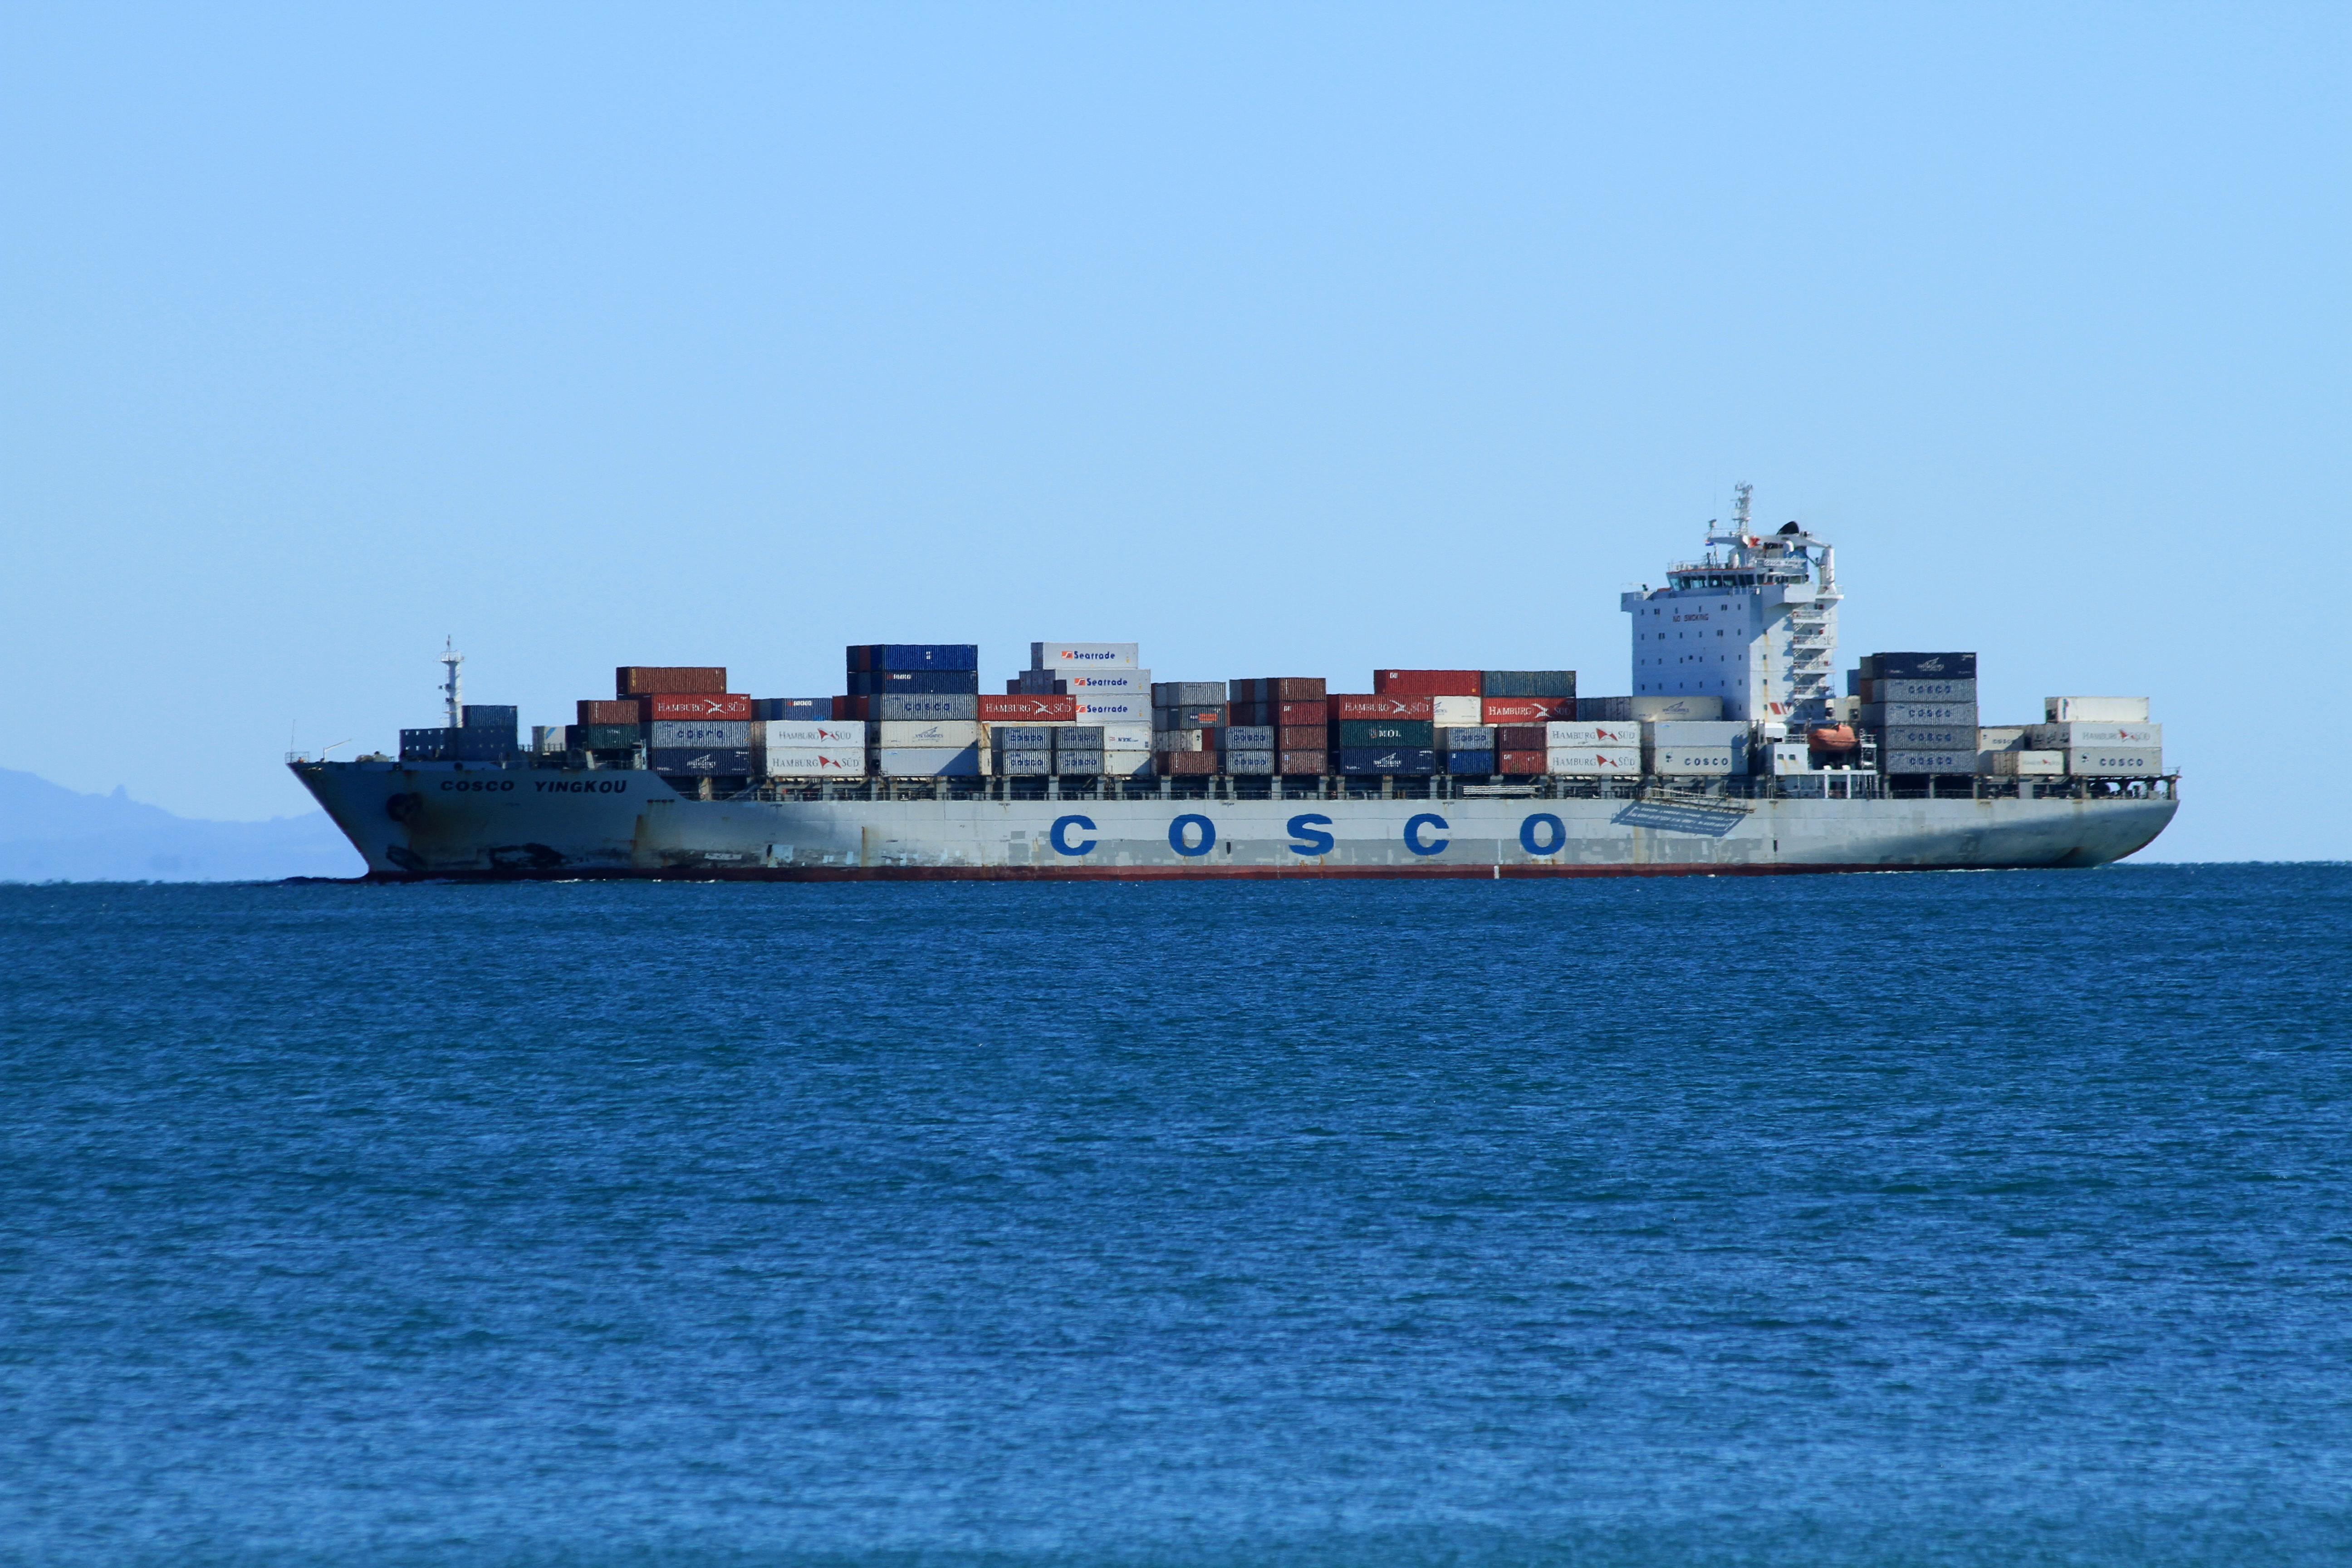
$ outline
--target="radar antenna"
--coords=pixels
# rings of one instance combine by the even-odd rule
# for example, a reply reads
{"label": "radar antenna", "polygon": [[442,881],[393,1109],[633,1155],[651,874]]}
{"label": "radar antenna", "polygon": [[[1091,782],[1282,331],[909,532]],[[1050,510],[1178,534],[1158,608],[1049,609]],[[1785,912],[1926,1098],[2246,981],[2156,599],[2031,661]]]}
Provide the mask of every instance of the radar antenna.
{"label": "radar antenna", "polygon": [[466,655],[454,650],[453,638],[445,637],[445,653],[439,659],[447,668],[445,689],[447,725],[451,729],[460,728],[462,721],[462,685],[460,669]]}
{"label": "radar antenna", "polygon": [[1750,500],[1753,488],[1752,483],[1742,481],[1735,485],[1735,529],[1744,541],[1750,536]]}

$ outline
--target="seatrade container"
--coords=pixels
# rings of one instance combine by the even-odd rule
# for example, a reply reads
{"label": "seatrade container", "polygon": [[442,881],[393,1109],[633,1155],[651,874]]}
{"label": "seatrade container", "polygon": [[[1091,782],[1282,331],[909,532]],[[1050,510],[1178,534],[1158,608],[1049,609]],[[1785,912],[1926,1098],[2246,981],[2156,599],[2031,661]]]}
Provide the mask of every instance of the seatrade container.
{"label": "seatrade container", "polygon": [[2165,773],[2160,748],[2089,747],[2070,749],[2065,752],[2067,772],[2076,777],[2155,777]]}
{"label": "seatrade container", "polygon": [[1333,723],[1374,720],[1403,720],[1433,721],[1433,708],[1429,696],[1374,694],[1336,694],[1328,699],[1328,721]]}
{"label": "seatrade container", "polygon": [[1132,668],[1079,668],[1069,670],[1061,683],[1066,692],[1072,696],[1091,694],[1135,696],[1148,700],[1152,685],[1150,670]]}
{"label": "seatrade container", "polygon": [[1482,699],[1482,721],[1496,724],[1523,724],[1577,719],[1577,700],[1573,697],[1488,697]]}
{"label": "seatrade container", "polygon": [[751,718],[750,697],[742,695],[719,693],[656,694],[642,700],[643,719],[648,722],[689,721],[747,721]]}
{"label": "seatrade container", "polygon": [[747,777],[752,773],[753,761],[750,748],[655,748],[648,751],[648,766],[656,773],[711,776]]}
{"label": "seatrade container", "polygon": [[1576,695],[1576,673],[1571,670],[1492,670],[1482,672],[1481,696],[1488,698],[1546,699],[1573,700]]}
{"label": "seatrade container", "polygon": [[865,777],[867,753],[862,743],[854,747],[829,749],[771,749],[755,756],[765,776],[782,778]]}
{"label": "seatrade container", "polygon": [[2162,726],[2157,723],[2075,722],[2043,723],[2027,727],[2024,744],[2037,750],[2061,751],[2101,747],[2161,748]]}
{"label": "seatrade container", "polygon": [[968,745],[919,747],[881,746],[869,748],[869,772],[886,777],[979,777],[985,773],[986,753],[977,743]]}
{"label": "seatrade container", "polygon": [[871,747],[907,749],[960,748],[982,744],[982,728],[976,721],[870,721],[866,727],[866,743]]}
{"label": "seatrade container", "polygon": [[[1623,777],[1639,779],[1643,774],[1642,753],[1637,747],[1549,747],[1545,752],[1507,753],[1512,757],[1540,761],[1540,766],[1532,770],[1518,766],[1504,766],[1504,773],[1539,772],[1558,776],[1580,777]],[[1727,767],[1717,771],[1728,772],[1727,752]]]}
{"label": "seatrade container", "polygon": [[1625,719],[1639,721],[1721,721],[1722,699],[1716,695],[1637,695],[1625,700],[1627,709],[1624,713],[1586,714],[1580,700],[1578,719],[1595,718]]}
{"label": "seatrade container", "polygon": [[1904,751],[1884,750],[1880,753],[1882,772],[1888,774],[1975,774],[1977,752],[1973,749],[1967,751],[1908,750]]}
{"label": "seatrade container", "polygon": [[1130,723],[1150,728],[1153,711],[1150,701],[1130,697],[1089,695],[1074,699],[1074,718],[1077,722],[1110,725]]}
{"label": "seatrade container", "polygon": [[1320,776],[1330,772],[1328,749],[1319,747],[1279,748],[1276,752],[1276,767],[1279,773],[1286,776]]}
{"label": "seatrade container", "polygon": [[2063,696],[2045,698],[2045,721],[2052,723],[2074,722],[2148,723],[2149,700],[2145,697]]}
{"label": "seatrade container", "polygon": [[1373,692],[1380,695],[1434,696],[1443,695],[1475,697],[1482,695],[1485,672],[1471,670],[1412,669],[1380,669],[1373,672]]}
{"label": "seatrade container", "polygon": [[1362,747],[1341,747],[1338,749],[1338,772],[1344,774],[1372,775],[1433,775],[1437,770],[1436,754],[1433,748],[1395,746]]}
{"label": "seatrade container", "polygon": [[695,748],[750,749],[752,742],[751,721],[688,721],[656,720],[649,727],[649,744],[658,750]]}
{"label": "seatrade container", "polygon": [[1426,720],[1347,720],[1331,726],[1333,747],[1343,750],[1398,745],[1417,748],[1434,748],[1434,725]]}
{"label": "seatrade container", "polygon": [[1129,642],[1033,642],[1030,646],[1030,668],[1041,670],[1134,668],[1139,665],[1139,644]]}
{"label": "seatrade container", "polygon": [[1864,728],[1880,730],[1908,726],[1942,726],[1963,727],[1973,731],[1978,724],[1978,708],[1971,703],[1888,702],[1862,705],[1860,721]]}
{"label": "seatrade container", "polygon": [[615,696],[621,698],[674,694],[724,693],[727,689],[725,667],[617,667],[616,671]]}
{"label": "seatrade container", "polygon": [[889,693],[868,699],[867,719],[886,722],[933,722],[949,721],[975,722],[979,717],[979,700],[976,694],[923,693]]}
{"label": "seatrade container", "polygon": [[1444,770],[1449,775],[1479,776],[1490,774],[1495,771],[1495,752],[1491,751],[1447,751],[1444,754]]}
{"label": "seatrade container", "polygon": [[1881,746],[1893,750],[1920,750],[1974,751],[1979,749],[1978,730],[1974,725],[1890,725],[1884,730],[1880,741]]}

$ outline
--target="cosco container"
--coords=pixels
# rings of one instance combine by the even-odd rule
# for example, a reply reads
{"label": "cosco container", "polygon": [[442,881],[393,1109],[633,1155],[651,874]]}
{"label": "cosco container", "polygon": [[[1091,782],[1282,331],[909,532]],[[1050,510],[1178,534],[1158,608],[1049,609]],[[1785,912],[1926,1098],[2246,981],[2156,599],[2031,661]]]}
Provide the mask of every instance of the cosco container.
{"label": "cosco container", "polygon": [[718,693],[657,694],[642,699],[643,720],[647,722],[668,721],[748,721],[751,717],[751,698],[742,695]]}
{"label": "cosco container", "polygon": [[1691,695],[1638,695],[1626,700],[1627,712],[1622,713],[1587,714],[1580,699],[1578,718],[1600,718],[1628,719],[1640,721],[1719,721],[1722,716],[1722,699],[1718,696]]}
{"label": "cosco container", "polygon": [[749,748],[656,748],[648,751],[648,767],[656,773],[736,777],[748,777],[752,773],[753,759]]}
{"label": "cosco container", "polygon": [[[1056,752],[1097,752],[1104,750],[1106,725],[1071,725],[1055,727],[1052,731],[1052,743]],[[1148,745],[1149,737],[1147,732],[1142,741]]]}
{"label": "cosco container", "polygon": [[888,777],[978,777],[983,773],[983,752],[976,743],[959,747],[916,747],[887,746],[870,748],[869,770],[877,775]]}
{"label": "cosco container", "polygon": [[1033,642],[1030,646],[1030,668],[1041,670],[1134,668],[1139,664],[1139,644],[1111,642]]}
{"label": "cosco container", "polygon": [[1484,672],[1473,670],[1385,669],[1373,672],[1373,689],[1376,695],[1438,696],[1443,695],[1472,697],[1481,696]]}
{"label": "cosco container", "polygon": [[1433,717],[1432,700],[1426,696],[1336,694],[1328,699],[1328,721],[1335,723],[1357,721],[1390,719],[1432,721]]}
{"label": "cosco container", "polygon": [[1976,726],[1902,724],[1886,726],[1880,735],[1880,745],[1890,750],[1974,751],[1979,749]]}
{"label": "cosco container", "polygon": [[1344,720],[1332,726],[1334,746],[1342,751],[1369,747],[1402,746],[1416,748],[1433,748],[1433,723],[1425,720],[1401,721]]}
{"label": "cosco container", "polygon": [[1427,775],[1436,772],[1436,752],[1428,747],[1360,747],[1342,746],[1337,749],[1338,772],[1344,774]]}
{"label": "cosco container", "polygon": [[1662,776],[1724,776],[1746,773],[1744,746],[1738,750],[1722,746],[1661,744],[1645,749],[1646,772]]}
{"label": "cosco container", "polygon": [[1921,701],[1975,705],[1978,700],[1977,682],[1972,679],[1910,679],[1886,678],[1874,682],[1869,700],[1884,702]]}
{"label": "cosco container", "polygon": [[1047,726],[1017,724],[991,724],[986,727],[986,737],[992,747],[998,750],[1051,752],[1055,740],[1053,728]]}
{"label": "cosco container", "polygon": [[2099,747],[2161,748],[2161,725],[2154,723],[2133,723],[2077,721],[2047,723],[2027,727],[2025,743],[2033,749],[2057,751]]}
{"label": "cosco container", "polygon": [[1220,732],[1220,742],[1227,752],[1271,752],[1276,743],[1275,727],[1260,725],[1238,725],[1227,727]]}
{"label": "cosco container", "polygon": [[867,751],[861,745],[841,748],[770,748],[754,753],[761,773],[767,777],[863,777],[866,772]]}
{"label": "cosco container", "polygon": [[748,749],[751,746],[751,723],[747,721],[726,721],[656,720],[650,726],[649,744],[656,749],[705,748]]}
{"label": "cosco container", "polygon": [[1067,749],[1057,747],[1054,753],[1054,764],[1057,773],[1065,777],[1090,777],[1099,775],[1105,772],[1105,753],[1097,750]]}
{"label": "cosco container", "polygon": [[1924,725],[1963,727],[1973,731],[1978,725],[1978,708],[1971,703],[1889,702],[1862,705],[1859,721],[1865,729],[1881,730],[1892,727]]}
{"label": "cosco container", "polygon": [[784,749],[861,747],[866,743],[866,724],[852,721],[816,721],[772,720],[752,721],[751,735],[753,745]]}
{"label": "cosco container", "polygon": [[978,746],[982,740],[980,724],[972,721],[876,721],[866,726],[869,747],[929,749]]}
{"label": "cosco container", "polygon": [[[1540,772],[1560,776],[1639,778],[1643,773],[1642,754],[1637,747],[1551,747],[1541,752],[1506,752],[1506,758],[1541,757]],[[1503,771],[1509,773],[1522,772],[1524,767],[1507,763]]]}
{"label": "cosco container", "polygon": [[1072,697],[1044,694],[976,695],[974,717],[985,721],[1046,723],[1068,722],[1076,718],[1076,703]]}
{"label": "cosco container", "polygon": [[1576,693],[1576,673],[1571,670],[1490,670],[1482,673],[1482,696],[1488,698],[1537,698],[1574,700]]}
{"label": "cosco container", "polygon": [[2161,775],[2165,772],[2160,748],[2092,747],[2069,749],[2065,752],[2067,773],[2078,777],[2150,777]]}
{"label": "cosco container", "polygon": [[620,667],[616,668],[615,696],[622,699],[664,694],[723,693],[727,689],[726,669],[722,667]]}
{"label": "cosco container", "polygon": [[992,769],[994,775],[1011,777],[1032,776],[1049,776],[1053,771],[1053,752],[1044,749],[1007,750],[996,752],[992,760]]}
{"label": "cosco container", "polygon": [[1882,772],[1888,774],[1972,774],[1976,772],[1977,753],[1973,751],[1905,751],[1883,750],[1880,754]]}
{"label": "cosco container", "polygon": [[1444,771],[1451,775],[1481,776],[1495,773],[1496,753],[1491,750],[1454,750],[1444,752]]}
{"label": "cosco container", "polygon": [[1438,726],[1433,732],[1435,748],[1444,752],[1492,752],[1496,748],[1496,729],[1493,726],[1484,725]]}
{"label": "cosco container", "polygon": [[2143,697],[2069,696],[2045,698],[2045,721],[2053,722],[2147,723],[2149,719],[2149,699]]}
{"label": "cosco container", "polygon": [[868,720],[887,722],[942,721],[975,722],[979,717],[979,700],[976,694],[951,694],[942,693],[911,694],[893,692],[868,699]]}
{"label": "cosco container", "polygon": [[1223,772],[1231,776],[1272,776],[1276,772],[1276,753],[1271,750],[1229,750],[1223,753]]}
{"label": "cosco container", "polygon": [[1078,668],[1067,671],[1061,679],[1062,689],[1069,695],[1131,696],[1148,700],[1152,685],[1150,669]]}
{"label": "cosco container", "polygon": [[1974,680],[1977,676],[1977,655],[1973,652],[1882,652],[1864,657],[1860,672],[1865,680],[1878,679],[1958,679]]}

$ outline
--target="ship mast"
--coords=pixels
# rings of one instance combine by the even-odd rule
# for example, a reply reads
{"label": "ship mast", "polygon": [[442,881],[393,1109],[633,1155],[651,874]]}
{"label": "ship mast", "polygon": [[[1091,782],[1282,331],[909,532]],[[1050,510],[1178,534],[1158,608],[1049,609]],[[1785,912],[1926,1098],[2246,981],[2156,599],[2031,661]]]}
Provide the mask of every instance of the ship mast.
{"label": "ship mast", "polygon": [[454,649],[453,638],[445,637],[445,653],[439,659],[447,668],[445,688],[447,727],[454,730],[462,727],[462,689],[460,670],[465,656]]}

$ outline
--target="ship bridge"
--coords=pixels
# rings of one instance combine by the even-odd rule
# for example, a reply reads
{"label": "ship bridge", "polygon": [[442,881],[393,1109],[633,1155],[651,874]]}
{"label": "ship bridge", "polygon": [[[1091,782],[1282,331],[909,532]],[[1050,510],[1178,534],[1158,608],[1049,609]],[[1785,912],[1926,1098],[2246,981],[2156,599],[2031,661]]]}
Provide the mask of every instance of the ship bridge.
{"label": "ship bridge", "polygon": [[1834,584],[1832,545],[1792,521],[1769,533],[1759,532],[1751,521],[1751,485],[1737,486],[1733,521],[1727,529],[1711,521],[1702,559],[1669,565],[1666,587],[1625,593],[1620,605],[1632,617],[1632,689],[1635,695],[1713,695],[1722,699],[1726,718],[1809,722],[1829,718],[1836,642],[1836,607],[1842,596]]}

